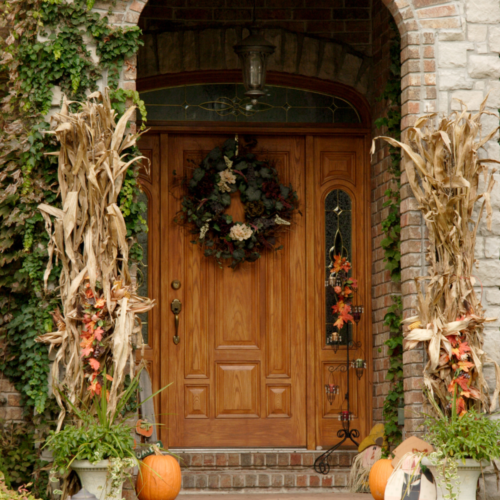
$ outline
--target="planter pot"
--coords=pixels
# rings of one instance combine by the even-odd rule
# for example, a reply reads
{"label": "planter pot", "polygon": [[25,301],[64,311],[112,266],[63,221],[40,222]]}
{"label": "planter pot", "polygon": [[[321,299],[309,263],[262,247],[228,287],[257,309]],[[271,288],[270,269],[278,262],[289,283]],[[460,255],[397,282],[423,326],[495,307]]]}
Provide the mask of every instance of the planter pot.
{"label": "planter pot", "polygon": [[111,492],[111,482],[108,478],[108,460],[103,460],[94,464],[88,461],[74,461],[70,467],[76,472],[80,479],[83,488],[84,488],[90,493],[94,495],[100,500],[121,500],[122,496],[122,485]]}
{"label": "planter pot", "polygon": [[[458,459],[457,464],[457,469],[459,493],[456,500],[468,500],[475,499],[476,495],[478,480],[482,470],[483,470],[490,464],[487,462],[480,463],[471,459],[466,459],[464,463]],[[430,469],[434,477],[436,484],[437,496],[437,500],[443,500],[444,495],[448,493],[445,484],[437,484],[438,478],[437,467],[431,464],[430,460],[426,457],[424,457],[421,463]]]}

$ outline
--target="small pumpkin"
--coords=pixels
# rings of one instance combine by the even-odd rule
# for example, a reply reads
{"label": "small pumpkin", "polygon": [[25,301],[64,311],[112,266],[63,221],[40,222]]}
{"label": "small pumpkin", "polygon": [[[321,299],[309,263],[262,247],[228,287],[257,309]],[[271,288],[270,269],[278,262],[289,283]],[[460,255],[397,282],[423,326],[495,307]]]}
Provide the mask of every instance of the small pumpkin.
{"label": "small pumpkin", "polygon": [[372,495],[375,500],[384,500],[385,491],[389,478],[394,470],[390,459],[379,459],[371,468],[369,476],[369,487]]}
{"label": "small pumpkin", "polygon": [[181,487],[181,470],[178,462],[172,455],[163,455],[155,445],[154,448],[155,455],[149,455],[142,460],[136,486],[136,490],[139,500],[174,500],[179,494]]}

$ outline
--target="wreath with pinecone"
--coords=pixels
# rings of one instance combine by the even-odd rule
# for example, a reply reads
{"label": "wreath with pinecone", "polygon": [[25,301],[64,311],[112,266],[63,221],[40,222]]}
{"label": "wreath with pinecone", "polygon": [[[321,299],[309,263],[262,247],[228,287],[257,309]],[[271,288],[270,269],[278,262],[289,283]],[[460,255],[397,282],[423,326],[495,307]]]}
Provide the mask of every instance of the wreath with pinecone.
{"label": "wreath with pinecone", "polygon": [[[298,207],[298,197],[291,185],[287,186],[280,182],[277,170],[270,161],[257,159],[250,149],[256,145],[255,141],[240,152],[237,138],[225,141],[224,146],[214,148],[195,168],[191,178],[187,181],[187,193],[182,202],[182,210],[175,220],[191,225],[191,232],[198,237],[190,243],[198,244],[203,248],[205,256],[215,258],[220,266],[224,260],[229,261],[229,267],[234,268],[243,262],[253,262],[260,258],[263,250],[280,250],[282,246],[276,247],[276,236],[283,229],[291,226],[293,213]],[[238,191],[244,207],[246,221],[233,221],[232,216],[224,213],[231,203],[231,194]]]}

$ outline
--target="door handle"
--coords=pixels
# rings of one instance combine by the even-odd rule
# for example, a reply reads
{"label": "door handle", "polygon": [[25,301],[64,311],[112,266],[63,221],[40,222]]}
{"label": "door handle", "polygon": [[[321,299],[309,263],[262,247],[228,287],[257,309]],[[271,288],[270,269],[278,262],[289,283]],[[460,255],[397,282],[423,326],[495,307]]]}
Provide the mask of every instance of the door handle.
{"label": "door handle", "polygon": [[173,338],[173,341],[175,345],[179,344],[180,340],[180,337],[178,336],[179,320],[179,315],[182,309],[182,304],[180,300],[178,299],[174,299],[171,304],[171,308],[173,315],[174,313],[175,334]]}

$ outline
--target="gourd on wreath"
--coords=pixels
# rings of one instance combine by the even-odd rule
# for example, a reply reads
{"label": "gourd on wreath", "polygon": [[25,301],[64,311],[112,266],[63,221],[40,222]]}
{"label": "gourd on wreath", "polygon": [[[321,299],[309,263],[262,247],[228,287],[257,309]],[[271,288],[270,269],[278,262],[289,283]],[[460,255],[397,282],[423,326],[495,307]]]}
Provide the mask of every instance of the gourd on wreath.
{"label": "gourd on wreath", "polygon": [[[234,268],[244,261],[253,262],[260,258],[262,249],[277,250],[282,247],[276,247],[276,234],[285,227],[290,226],[293,213],[298,208],[298,196],[291,186],[281,185],[276,168],[267,160],[258,160],[254,154],[249,152],[239,153],[238,139],[230,139],[225,142],[222,148],[217,147],[212,150],[193,171],[192,178],[187,182],[188,193],[182,200],[182,211],[176,217],[176,221],[190,225],[197,236],[191,243],[198,244],[204,249],[205,256],[215,258],[220,266],[223,259],[231,259],[230,267]],[[245,221],[235,221],[225,211],[231,204],[231,194],[239,191],[245,212]]]}

